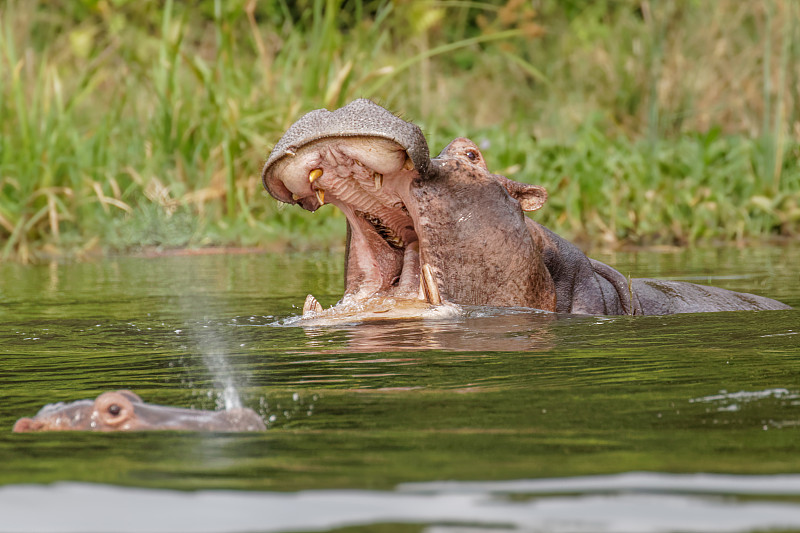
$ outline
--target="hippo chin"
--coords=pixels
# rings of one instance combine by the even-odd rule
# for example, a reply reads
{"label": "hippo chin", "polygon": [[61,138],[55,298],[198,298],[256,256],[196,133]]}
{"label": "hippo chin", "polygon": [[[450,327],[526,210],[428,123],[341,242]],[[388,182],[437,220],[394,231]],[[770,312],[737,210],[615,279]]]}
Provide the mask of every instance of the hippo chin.
{"label": "hippo chin", "polygon": [[264,422],[251,408],[240,408],[221,411],[207,411],[147,404],[137,395],[130,391],[121,390],[101,394],[94,400],[81,400],[70,403],[49,404],[43,407],[34,418],[21,418],[14,425],[13,432],[62,431],[132,431],[165,430],[216,432],[233,432],[262,431],[266,429]]}
{"label": "hippo chin", "polygon": [[[577,247],[525,216],[523,212],[540,209],[548,197],[544,188],[516,182],[490,172],[478,147],[468,139],[456,138],[436,158],[430,159],[427,143],[420,129],[368,100],[361,99],[335,111],[312,110],[291,126],[273,149],[263,169],[262,178],[266,190],[278,200],[314,211],[328,202],[343,211],[347,220],[344,302],[396,299],[401,301],[416,300],[435,306],[443,304],[527,307],[565,313],[651,315],[714,311],[788,309],[783,303],[768,298],[688,283],[643,279],[629,279],[607,265],[586,257]],[[313,297],[306,299],[304,317],[336,312],[322,309]],[[409,316],[424,316],[413,311]]]}

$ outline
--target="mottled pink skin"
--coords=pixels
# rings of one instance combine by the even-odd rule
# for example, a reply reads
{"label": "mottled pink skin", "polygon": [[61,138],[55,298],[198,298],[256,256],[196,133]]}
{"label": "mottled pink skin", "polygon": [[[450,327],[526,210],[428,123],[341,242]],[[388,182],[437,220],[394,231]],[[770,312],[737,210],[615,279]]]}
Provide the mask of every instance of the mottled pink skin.
{"label": "mottled pink skin", "polygon": [[147,404],[137,395],[131,391],[121,390],[101,394],[97,399],[45,405],[34,418],[20,418],[13,427],[13,432],[66,431],[134,431],[163,430],[225,432],[262,431],[266,429],[263,421],[253,410],[245,408],[232,409],[224,411],[207,411]]}

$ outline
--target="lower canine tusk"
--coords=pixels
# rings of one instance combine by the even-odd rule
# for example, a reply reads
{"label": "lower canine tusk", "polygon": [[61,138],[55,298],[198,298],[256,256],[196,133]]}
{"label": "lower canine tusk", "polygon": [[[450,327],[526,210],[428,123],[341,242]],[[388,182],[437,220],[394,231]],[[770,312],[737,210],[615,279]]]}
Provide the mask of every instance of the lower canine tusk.
{"label": "lower canine tusk", "polygon": [[306,298],[303,307],[303,316],[311,312],[316,313],[322,312],[323,308],[313,295],[309,294]]}
{"label": "lower canine tusk", "polygon": [[324,190],[320,189],[316,189],[315,192],[317,198],[319,202],[320,206],[324,205]]}
{"label": "lower canine tusk", "polygon": [[424,263],[421,268],[422,273],[421,280],[421,284],[426,301],[433,305],[441,305],[442,301],[439,293],[438,286],[433,275],[430,265]]}

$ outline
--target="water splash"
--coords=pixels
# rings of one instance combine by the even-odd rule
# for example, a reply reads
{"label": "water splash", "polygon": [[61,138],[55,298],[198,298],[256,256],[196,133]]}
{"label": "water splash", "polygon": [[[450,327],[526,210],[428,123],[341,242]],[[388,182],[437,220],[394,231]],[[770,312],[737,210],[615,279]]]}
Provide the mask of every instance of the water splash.
{"label": "water splash", "polygon": [[211,349],[206,348],[202,350],[203,358],[214,379],[216,389],[222,388],[223,392],[217,399],[217,408],[227,410],[235,408],[241,408],[242,404],[231,370],[228,364],[225,352],[219,346],[215,346]]}
{"label": "water splash", "polygon": [[243,407],[232,370],[230,367],[221,332],[205,324],[192,335],[203,358],[205,364],[214,380],[215,389],[222,389],[222,393],[216,399],[216,408],[227,410]]}

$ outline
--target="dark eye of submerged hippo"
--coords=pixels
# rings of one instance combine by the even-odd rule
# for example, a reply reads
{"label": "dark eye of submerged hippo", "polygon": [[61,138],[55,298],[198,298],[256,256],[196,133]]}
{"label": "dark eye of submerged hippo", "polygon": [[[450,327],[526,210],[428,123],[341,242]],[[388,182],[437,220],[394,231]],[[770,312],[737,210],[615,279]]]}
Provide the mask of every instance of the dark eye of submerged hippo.
{"label": "dark eye of submerged hippo", "polygon": [[[372,301],[388,301],[389,308],[401,301],[432,307],[444,304],[527,307],[566,313],[609,314],[653,314],[737,310],[788,309],[786,305],[768,298],[682,282],[627,278],[609,266],[588,258],[576,247],[522,213],[537,210],[545,203],[548,194],[542,187],[516,182],[490,172],[478,147],[468,139],[456,138],[435,158],[430,159],[427,143],[420,129],[370,101],[361,99],[333,112],[318,110],[308,113],[290,127],[271,152],[262,172],[263,185],[274,198],[313,211],[328,203],[342,210],[348,222],[345,262],[345,295],[337,307]],[[311,295],[304,306],[304,315],[324,312]]]}

